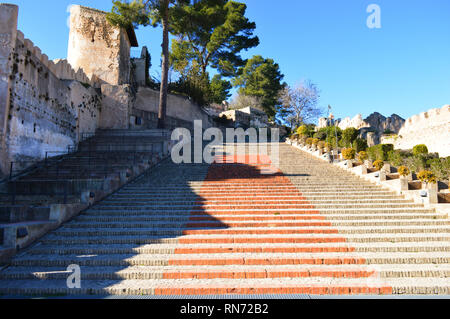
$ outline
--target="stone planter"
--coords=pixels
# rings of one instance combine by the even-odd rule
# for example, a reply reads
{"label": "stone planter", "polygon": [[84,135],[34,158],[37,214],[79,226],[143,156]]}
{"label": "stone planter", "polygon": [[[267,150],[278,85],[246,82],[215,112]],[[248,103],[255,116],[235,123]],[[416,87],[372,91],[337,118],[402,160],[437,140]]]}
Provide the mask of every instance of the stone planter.
{"label": "stone planter", "polygon": [[358,171],[361,175],[365,175],[368,174],[368,171],[366,166],[365,165],[361,165],[357,167],[357,173]]}
{"label": "stone planter", "polygon": [[412,179],[412,175],[410,180],[409,177],[410,176],[403,177],[405,176],[400,176],[399,181],[398,179],[399,186],[399,190],[402,191],[407,191],[409,190],[409,186],[408,182],[413,180]]}
{"label": "stone planter", "polygon": [[383,169],[378,172],[379,176],[379,181],[382,182],[386,181],[387,179],[386,175],[387,175],[385,170]]}
{"label": "stone planter", "polygon": [[[436,183],[432,183],[426,184],[428,183],[422,183],[422,189],[421,195],[423,198],[424,203],[431,204],[438,204],[438,184]],[[422,194],[426,194],[426,196],[422,195]]]}
{"label": "stone planter", "polygon": [[345,162],[345,166],[348,170],[349,169],[353,168],[353,161],[351,160],[346,160]]}

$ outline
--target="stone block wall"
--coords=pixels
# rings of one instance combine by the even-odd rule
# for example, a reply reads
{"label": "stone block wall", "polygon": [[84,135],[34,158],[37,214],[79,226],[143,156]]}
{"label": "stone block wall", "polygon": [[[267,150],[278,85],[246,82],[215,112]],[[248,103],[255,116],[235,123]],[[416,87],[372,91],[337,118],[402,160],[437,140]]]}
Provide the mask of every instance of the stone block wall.
{"label": "stone block wall", "polygon": [[[189,100],[188,98],[181,96],[169,94],[168,96],[167,109],[167,117],[187,123],[192,123],[196,120],[202,120],[204,129],[212,127],[213,123],[209,115],[196,104]],[[147,87],[139,87],[136,96],[136,100],[134,103],[133,112],[137,115],[141,111],[155,114],[158,114],[159,106],[159,91],[156,91]]]}
{"label": "stone block wall", "polygon": [[98,125],[101,98],[91,86],[92,83],[82,70],[75,71],[66,60],[49,61],[47,56],[17,29],[17,7],[12,5],[0,4],[0,13],[9,23],[2,27],[2,32],[8,31],[8,45],[2,46],[0,61],[2,74],[0,80],[0,109],[2,128],[0,153],[1,161],[1,171],[6,175],[9,171],[10,162],[20,162],[25,166],[30,162],[38,161],[45,157],[45,152],[52,151],[61,152],[66,151],[68,147],[76,144],[82,133],[95,131]]}
{"label": "stone block wall", "polygon": [[422,144],[426,144],[430,152],[436,152],[442,157],[450,156],[450,105],[446,105],[441,108],[432,109],[428,111],[412,117],[407,120],[401,129],[394,143],[396,149],[412,149],[415,145]]}

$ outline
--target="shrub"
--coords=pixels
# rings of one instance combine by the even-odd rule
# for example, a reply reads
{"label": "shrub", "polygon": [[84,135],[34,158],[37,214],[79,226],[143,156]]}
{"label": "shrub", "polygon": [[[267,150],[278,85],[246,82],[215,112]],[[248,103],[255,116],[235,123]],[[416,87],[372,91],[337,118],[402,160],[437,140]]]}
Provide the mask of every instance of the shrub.
{"label": "shrub", "polygon": [[410,173],[409,167],[408,169],[406,166],[400,166],[398,169],[399,175],[402,176],[408,176]]}
{"label": "shrub", "polygon": [[314,137],[327,142],[330,143],[332,142],[334,146],[336,143],[336,134],[338,138],[338,141],[342,136],[342,131],[339,127],[331,126],[333,127],[328,127],[320,129],[319,131],[314,134]]}
{"label": "shrub", "polygon": [[375,170],[380,171],[384,166],[384,162],[380,160],[376,160],[373,164],[373,166],[377,169]]}
{"label": "shrub", "polygon": [[417,178],[421,181],[427,183],[437,183],[437,181],[436,177],[433,173],[433,172],[426,170],[422,170],[417,174]]}
{"label": "shrub", "polygon": [[429,166],[431,171],[434,173],[437,178],[438,179],[442,181],[448,181],[450,178],[450,157],[446,157],[448,158],[432,159]]}
{"label": "shrub", "polygon": [[368,148],[367,153],[368,151],[369,159],[376,161],[374,160],[387,161],[388,159],[388,153],[394,150],[394,146],[391,144],[381,144]]}
{"label": "shrub", "polygon": [[322,141],[325,141],[327,137],[327,133],[326,129],[324,130],[325,129],[321,129],[316,133],[314,134],[314,138],[317,138]]}
{"label": "shrub", "polygon": [[308,138],[306,139],[306,143],[309,147],[310,146],[313,144],[313,138]]}
{"label": "shrub", "polygon": [[353,147],[357,153],[360,153],[362,151],[366,151],[368,149],[368,145],[366,140],[365,139],[357,138],[357,139],[353,141]]}
{"label": "shrub", "polygon": [[426,145],[422,144],[414,146],[413,151],[413,155],[416,156],[420,155],[424,155],[428,154],[428,149]]}
{"label": "shrub", "polygon": [[343,158],[346,160],[351,160],[355,159],[356,151],[354,149],[350,148],[347,148],[342,150]]}
{"label": "shrub", "polygon": [[394,166],[402,166],[404,163],[404,158],[401,153],[402,152],[396,151],[390,151],[388,154],[388,161]]}
{"label": "shrub", "polygon": [[326,143],[325,141],[319,141],[317,144],[318,149],[319,149],[323,151],[325,149]]}
{"label": "shrub", "polygon": [[363,151],[362,151],[358,153],[358,159],[360,163],[362,163],[368,159],[368,156],[367,152]]}
{"label": "shrub", "polygon": [[328,137],[327,141],[326,139],[327,144],[329,144],[330,145],[332,149],[336,149],[337,145],[336,147],[336,138],[334,137]]}
{"label": "shrub", "polygon": [[315,138],[312,139],[312,144],[313,146],[317,146],[319,142],[319,139]]}
{"label": "shrub", "polygon": [[346,129],[342,132],[342,139],[344,143],[345,146],[347,147],[351,146],[353,142],[357,139],[359,132],[356,128],[351,127]]}
{"label": "shrub", "polygon": [[328,152],[329,152],[334,149],[332,144],[331,144],[327,142],[325,144],[325,148],[327,151]]}
{"label": "shrub", "polygon": [[305,125],[300,126],[297,130],[297,134],[300,135],[307,136],[309,132],[308,127]]}
{"label": "shrub", "polygon": [[412,172],[416,173],[427,168],[427,161],[425,157],[423,156],[412,156],[405,159],[405,166],[409,167],[410,168]]}

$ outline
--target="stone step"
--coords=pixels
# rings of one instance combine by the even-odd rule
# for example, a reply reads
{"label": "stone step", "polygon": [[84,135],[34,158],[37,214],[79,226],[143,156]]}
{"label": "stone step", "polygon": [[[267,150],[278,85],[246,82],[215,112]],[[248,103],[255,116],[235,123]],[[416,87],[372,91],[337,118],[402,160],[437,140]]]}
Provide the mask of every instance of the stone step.
{"label": "stone step", "polygon": [[124,203],[123,205],[115,204],[108,205],[104,203],[96,205],[95,209],[100,210],[121,210],[119,209],[128,210],[164,211],[175,211],[192,210],[192,212],[199,211],[209,212],[225,210],[230,212],[235,211],[254,210],[252,211],[264,210],[268,211],[273,210],[281,211],[286,210],[299,210],[316,209],[321,211],[325,209],[377,209],[381,208],[392,209],[398,208],[399,209],[416,208],[421,209],[423,205],[414,203],[406,204],[402,203],[398,204],[382,203],[376,203],[364,204],[360,203],[354,204],[303,204],[269,205],[259,205],[255,204],[251,205],[203,205],[199,206],[185,205],[146,205],[134,206]]}
{"label": "stone step", "polygon": [[[84,267],[81,272],[81,280],[144,280],[167,279],[216,279],[220,278],[227,279],[284,278],[309,278],[314,277],[337,278],[444,278],[450,277],[450,266],[438,267],[432,264],[427,265],[408,265],[407,269],[398,265],[385,265],[373,267],[359,267],[343,265],[335,265],[331,266],[325,265],[316,266],[312,265],[300,269],[296,266],[282,265],[274,265],[270,267],[254,266],[243,266],[227,267],[219,266],[173,267],[165,267],[131,266],[126,268],[122,267]],[[0,273],[0,279],[7,280],[13,279],[18,280],[34,279],[45,280],[59,280],[66,279],[72,273],[61,267],[36,267],[32,272],[26,267],[17,267]]]}
{"label": "stone step", "polygon": [[449,225],[440,226],[432,225],[428,227],[420,225],[418,226],[391,226],[387,229],[385,225],[379,226],[348,226],[314,225],[310,225],[303,227],[296,226],[276,227],[265,226],[257,227],[235,227],[231,228],[222,223],[221,225],[215,225],[215,227],[187,227],[183,224],[179,224],[172,228],[158,227],[160,225],[152,225],[149,227],[141,227],[137,228],[127,227],[116,229],[108,227],[103,228],[99,226],[91,228],[82,227],[78,228],[72,227],[64,227],[55,231],[54,234],[60,236],[86,236],[100,234],[103,236],[130,236],[138,235],[161,236],[203,235],[231,235],[246,234],[250,235],[257,234],[263,235],[274,234],[375,234],[396,234],[407,233],[411,234],[426,233],[438,233],[445,234],[450,233],[450,229]]}
{"label": "stone step", "polygon": [[359,209],[323,209],[319,210],[303,209],[289,209],[259,210],[236,210],[232,211],[208,210],[195,211],[189,210],[179,210],[163,211],[135,208],[131,209],[119,208],[115,209],[107,208],[103,209],[96,207],[89,210],[89,214],[94,214],[98,216],[147,216],[150,214],[156,216],[163,215],[168,216],[191,215],[216,217],[217,216],[233,216],[262,215],[284,216],[297,215],[309,215],[314,214],[328,217],[338,215],[340,216],[349,214],[356,215],[364,215],[368,214],[372,215],[393,214],[424,214],[428,213],[431,216],[435,213],[433,209],[417,208],[387,208],[375,209],[371,208]]}
{"label": "stone step", "polygon": [[[141,201],[158,200],[162,201],[167,200],[182,200],[187,202],[196,200],[200,197],[195,194],[187,194],[174,197],[173,195],[161,196],[156,197],[153,195],[125,195],[118,193],[109,197],[107,201],[113,201],[126,200],[133,202],[137,200]],[[261,195],[257,196],[242,195],[240,196],[236,195],[232,196],[222,195],[216,195],[212,196],[207,196],[208,200],[221,200],[225,199],[234,200],[250,199],[255,200],[265,199],[266,200],[276,200],[283,199],[287,200],[294,199],[298,199],[300,195],[265,196]],[[345,195],[345,199],[353,200],[357,200],[361,199],[366,200],[390,200],[395,199],[404,200],[403,197],[395,195],[363,195],[355,194],[353,195]],[[307,196],[308,200],[313,200],[330,199],[330,195],[324,196],[317,195],[315,196]],[[341,198],[343,195],[335,198]]]}
{"label": "stone step", "polygon": [[224,295],[241,294],[245,295],[266,294],[327,294],[331,295],[398,294],[447,294],[450,290],[448,284],[439,279],[429,278],[392,278],[388,280],[376,279],[365,282],[361,282],[360,278],[341,278],[308,277],[304,278],[263,278],[240,280],[242,279],[227,279],[225,283],[222,279],[200,279],[194,280],[190,279],[158,280],[120,280],[116,282],[106,281],[83,281],[82,289],[68,289],[66,280],[51,280],[42,282],[38,280],[11,280],[3,282],[4,286],[0,288],[0,293],[14,295],[108,295],[133,295],[137,296],[144,295]]}
{"label": "stone step", "polygon": [[181,222],[183,223],[191,221],[215,221],[219,220],[223,222],[254,221],[286,221],[309,220],[318,220],[356,222],[363,222],[369,220],[375,222],[409,222],[434,221],[449,222],[447,215],[430,214],[426,215],[401,214],[393,215],[351,215],[347,214],[339,216],[335,215],[328,216],[312,215],[255,215],[227,216],[215,215],[217,216],[194,215],[186,212],[185,214],[168,216],[167,215],[141,214],[134,216],[106,215],[108,214],[100,215],[95,214],[91,215],[86,214],[78,217],[76,221],[83,222],[139,222],[143,223],[148,222]]}
{"label": "stone step", "polygon": [[336,243],[332,245],[327,243],[305,244],[233,244],[224,245],[222,244],[196,245],[168,244],[141,245],[143,246],[131,245],[103,245],[99,244],[89,245],[84,245],[68,244],[63,247],[56,245],[40,245],[29,250],[28,253],[32,255],[72,255],[79,254],[98,255],[127,254],[131,255],[136,254],[182,254],[186,255],[203,254],[255,253],[265,253],[269,254],[278,253],[286,253],[351,252],[430,252],[450,252],[450,245],[446,245],[441,242],[428,242],[425,247],[422,243],[397,243],[394,245],[387,243],[370,244],[366,243],[354,243],[350,246],[345,243]]}
{"label": "stone step", "polygon": [[80,222],[82,221],[68,223],[63,227],[66,229],[78,228],[79,229],[87,228],[96,229],[115,229],[122,228],[126,229],[133,228],[148,228],[152,229],[167,228],[207,228],[205,229],[214,228],[263,228],[268,227],[272,228],[297,227],[334,227],[339,230],[342,227],[372,227],[393,226],[397,227],[404,226],[450,226],[450,221],[446,220],[440,221],[433,220],[425,221],[376,221],[365,222],[357,221],[334,222],[326,221],[306,221],[302,222],[294,221],[248,221],[230,222],[224,223],[222,219],[214,221],[192,221],[186,220],[182,222],[138,222],[140,223],[126,221],[118,222]]}
{"label": "stone step", "polygon": [[[259,172],[268,167],[229,164],[213,165],[175,165],[168,160],[158,167],[50,234],[13,261],[10,267],[0,271],[0,293],[15,294],[147,294],[166,295],[271,293],[352,294],[388,294],[392,293],[431,294],[448,293],[450,269],[450,222],[447,215],[415,203],[353,175],[287,146],[282,146],[280,171],[274,176],[261,176]],[[66,288],[67,269],[70,264],[81,265],[82,290],[72,290]]]}
{"label": "stone step", "polygon": [[[353,195],[358,196],[369,195],[388,195],[392,196],[394,193],[380,189],[378,189],[371,191],[367,191],[361,190],[357,191],[342,189],[344,190],[339,190],[327,191],[320,189],[316,191],[307,191],[303,190],[301,193],[302,196],[311,195],[321,196],[336,195]],[[116,193],[116,195],[135,196],[155,196],[162,195],[160,196],[175,195],[186,196],[194,194],[194,193],[190,188],[185,190],[171,191],[167,190],[167,191],[156,190],[152,191],[148,190],[148,191],[144,188],[140,188],[140,190],[133,191],[126,188]],[[270,196],[299,196],[299,192],[291,193],[286,193],[281,191]],[[270,193],[263,191],[259,192],[253,192],[247,195],[256,196],[266,196]],[[209,196],[229,196],[224,194],[224,192],[217,192],[219,193],[212,192]],[[235,193],[229,194],[233,197],[242,197],[239,193],[233,192]]]}
{"label": "stone step", "polygon": [[362,265],[385,264],[417,264],[421,263],[450,264],[450,253],[446,252],[406,253],[401,252],[389,253],[357,252],[359,253],[332,253],[274,253],[269,255],[260,253],[204,254],[196,254],[194,259],[191,255],[167,254],[163,254],[159,255],[155,254],[123,255],[118,254],[110,255],[58,255],[48,259],[46,255],[32,255],[19,257],[12,261],[11,266],[67,266],[73,264],[81,266],[164,266],[229,265],[320,265]]}
{"label": "stone step", "polygon": [[44,244],[53,245],[67,245],[74,244],[78,245],[97,244],[131,244],[135,245],[158,244],[282,244],[291,244],[346,243],[393,243],[410,243],[447,242],[450,240],[450,236],[439,234],[415,234],[413,235],[405,234],[393,236],[386,236],[383,234],[348,234],[345,238],[339,235],[333,234],[321,235],[323,234],[281,235],[236,235],[223,237],[215,236],[184,236],[181,238],[176,237],[146,236],[100,236],[96,235],[85,237],[73,237],[57,236],[53,234],[47,236],[40,241]]}
{"label": "stone step", "polygon": [[[376,200],[372,199],[322,199],[318,200],[304,199],[273,199],[275,200],[262,199],[258,200],[252,199],[242,200],[244,199],[236,200],[227,199],[219,200],[212,200],[208,198],[199,199],[190,201],[188,200],[181,201],[173,198],[171,202],[170,200],[146,200],[146,201],[135,199],[126,200],[122,199],[117,200],[109,199],[102,202],[103,206],[112,205],[125,205],[129,206],[152,205],[150,204],[165,206],[169,204],[178,205],[194,205],[198,204],[207,205],[246,205],[250,204],[259,205],[273,205],[304,204],[326,204],[330,203],[337,204],[345,204],[349,203],[364,204],[373,204],[386,203],[386,199],[380,199]],[[390,199],[388,203],[403,204],[409,204],[414,203],[412,200],[404,199]]]}

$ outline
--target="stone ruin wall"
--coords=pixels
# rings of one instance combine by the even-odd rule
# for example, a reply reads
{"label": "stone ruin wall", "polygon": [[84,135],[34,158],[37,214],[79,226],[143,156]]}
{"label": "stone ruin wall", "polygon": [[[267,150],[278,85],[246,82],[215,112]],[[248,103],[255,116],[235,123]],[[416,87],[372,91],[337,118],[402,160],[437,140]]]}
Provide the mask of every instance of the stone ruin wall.
{"label": "stone ruin wall", "polygon": [[70,12],[70,28],[68,48],[68,62],[76,69],[82,69],[94,82],[102,84],[118,85],[129,84],[131,68],[130,55],[131,42],[126,31],[113,26],[107,22],[105,12],[98,10],[77,5],[72,5]]}
{"label": "stone ruin wall", "polygon": [[[2,25],[2,38],[8,38],[8,46],[3,46],[0,58],[2,68],[0,102],[0,109],[2,128],[0,153],[1,159],[1,171],[5,173],[9,172],[9,162],[32,162],[44,158],[47,151],[65,152],[68,146],[73,146],[84,132],[91,132],[97,128],[100,106],[100,98],[95,90],[91,86],[92,82],[82,70],[75,71],[66,60],[49,61],[47,56],[17,29],[17,15],[18,11],[16,6],[0,4],[0,15],[9,17],[8,25]],[[8,32],[6,37],[4,31]]]}
{"label": "stone ruin wall", "polygon": [[394,145],[396,149],[402,149],[404,150],[411,149],[416,145],[421,144],[425,144],[428,148],[430,152],[437,153],[442,157],[450,156],[450,105],[446,105],[441,108],[432,109],[428,111],[412,117],[407,120],[397,136],[399,137],[394,139]]}
{"label": "stone ruin wall", "polygon": [[68,146],[73,146],[81,137],[83,133],[91,132],[97,130],[100,106],[100,98],[95,90],[88,86],[89,80],[83,73],[74,71],[66,60],[48,61],[47,57],[40,54],[40,49],[34,46],[31,40],[23,39],[23,35],[19,30],[15,48],[12,54],[13,64],[10,76],[10,98],[7,122],[7,132],[5,136],[5,142],[8,147],[9,161],[32,161],[45,157],[45,151],[66,151]]}

